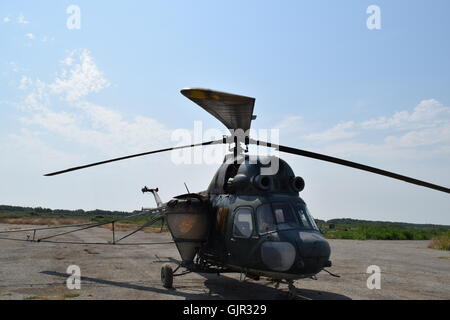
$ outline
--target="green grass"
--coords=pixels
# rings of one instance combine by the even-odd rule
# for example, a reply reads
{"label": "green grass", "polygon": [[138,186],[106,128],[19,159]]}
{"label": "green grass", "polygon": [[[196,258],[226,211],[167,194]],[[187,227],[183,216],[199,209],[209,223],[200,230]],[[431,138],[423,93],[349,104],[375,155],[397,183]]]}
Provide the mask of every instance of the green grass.
{"label": "green grass", "polygon": [[[450,231],[446,232],[448,233],[445,233],[433,238],[429,245],[429,248],[432,248],[442,250],[450,251]],[[448,256],[447,259],[449,258]]]}
{"label": "green grass", "polygon": [[353,224],[349,225],[335,225],[334,230],[327,227],[323,230],[326,238],[333,239],[344,239],[367,240],[429,240],[440,235],[448,230],[447,228],[415,227],[400,226],[383,224]]}
{"label": "green grass", "polygon": [[66,293],[65,295],[64,293],[64,298],[75,298],[80,296],[80,294],[76,293]]}

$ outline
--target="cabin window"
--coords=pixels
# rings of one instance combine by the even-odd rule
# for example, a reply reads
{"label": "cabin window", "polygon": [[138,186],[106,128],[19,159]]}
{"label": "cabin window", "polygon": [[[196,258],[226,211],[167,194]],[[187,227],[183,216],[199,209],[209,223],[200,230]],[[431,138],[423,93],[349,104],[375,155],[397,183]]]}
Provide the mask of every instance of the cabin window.
{"label": "cabin window", "polygon": [[238,237],[248,238],[252,235],[253,231],[253,225],[252,210],[249,208],[239,208],[236,212],[235,216],[234,217],[233,232],[233,236]]}
{"label": "cabin window", "polygon": [[258,228],[258,232],[261,234],[269,232],[276,230],[276,225],[270,204],[264,204],[260,206],[259,206],[256,211],[256,217]]}

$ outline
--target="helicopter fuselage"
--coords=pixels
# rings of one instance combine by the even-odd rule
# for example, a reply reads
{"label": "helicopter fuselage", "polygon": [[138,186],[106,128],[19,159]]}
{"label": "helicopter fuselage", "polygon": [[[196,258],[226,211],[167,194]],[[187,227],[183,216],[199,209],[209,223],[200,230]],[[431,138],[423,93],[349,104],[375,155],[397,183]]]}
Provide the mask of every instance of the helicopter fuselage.
{"label": "helicopter fuselage", "polygon": [[277,279],[295,279],[309,277],[319,272],[325,267],[330,266],[330,247],[328,243],[323,237],[308,212],[304,202],[300,197],[280,194],[273,194],[265,196],[257,195],[248,196],[224,194],[215,196],[211,199],[212,210],[216,215],[212,222],[211,231],[207,243],[200,252],[207,259],[216,260],[211,262],[224,265],[232,269],[256,276],[265,276]]}
{"label": "helicopter fuselage", "polygon": [[208,201],[209,233],[207,240],[199,250],[198,255],[204,260],[215,265],[219,265],[254,276],[262,275],[276,279],[295,279],[309,277],[319,272],[325,267],[330,266],[330,246],[321,233],[299,193],[304,187],[303,179],[296,177],[288,164],[283,160],[271,157],[279,162],[277,172],[271,175],[261,175],[261,168],[267,165],[268,161],[259,157],[253,163],[248,156],[238,159],[230,157],[226,158],[214,177],[208,189],[203,194]]}

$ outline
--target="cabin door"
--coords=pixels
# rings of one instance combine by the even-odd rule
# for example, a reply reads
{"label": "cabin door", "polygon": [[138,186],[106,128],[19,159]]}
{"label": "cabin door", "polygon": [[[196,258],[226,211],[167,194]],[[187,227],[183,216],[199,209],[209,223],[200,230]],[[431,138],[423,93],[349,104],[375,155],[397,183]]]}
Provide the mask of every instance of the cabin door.
{"label": "cabin door", "polygon": [[229,237],[227,244],[228,263],[234,265],[248,267],[255,261],[254,253],[258,243],[259,238],[256,231],[253,210],[251,207],[238,207],[233,214],[232,223],[229,225],[230,229],[228,233]]}

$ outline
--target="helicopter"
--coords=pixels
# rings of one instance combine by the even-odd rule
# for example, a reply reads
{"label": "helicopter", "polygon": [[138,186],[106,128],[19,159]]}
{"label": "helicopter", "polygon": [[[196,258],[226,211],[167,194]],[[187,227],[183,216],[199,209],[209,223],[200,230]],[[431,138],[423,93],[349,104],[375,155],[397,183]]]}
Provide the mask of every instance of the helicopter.
{"label": "helicopter", "polygon": [[[174,269],[168,262],[161,267],[161,282],[164,287],[172,289],[174,278],[191,272],[219,274],[233,272],[255,280],[266,277],[277,283],[288,283],[289,295],[295,295],[294,281],[303,278],[313,278],[318,273],[332,266],[330,246],[317,225],[305,202],[299,195],[306,185],[304,179],[296,175],[287,162],[275,156],[256,156],[248,154],[248,145],[254,145],[272,148],[285,153],[292,154],[354,168],[443,192],[450,193],[448,188],[358,163],[309,151],[252,139],[249,135],[251,124],[257,117],[253,115],[255,98],[200,88],[185,88],[180,91],[186,97],[194,102],[217,119],[230,130],[230,135],[217,140],[150,151],[88,164],[46,174],[44,176],[53,176],[90,167],[137,157],[180,149],[223,144],[228,144],[233,152],[226,155],[206,190],[199,192],[179,195],[164,203],[158,195],[158,189],[143,188],[141,192],[153,194],[157,207],[145,210],[152,213],[152,219],[141,228],[161,220],[166,223],[181,258]],[[266,172],[272,163],[277,163],[275,172]]]}

